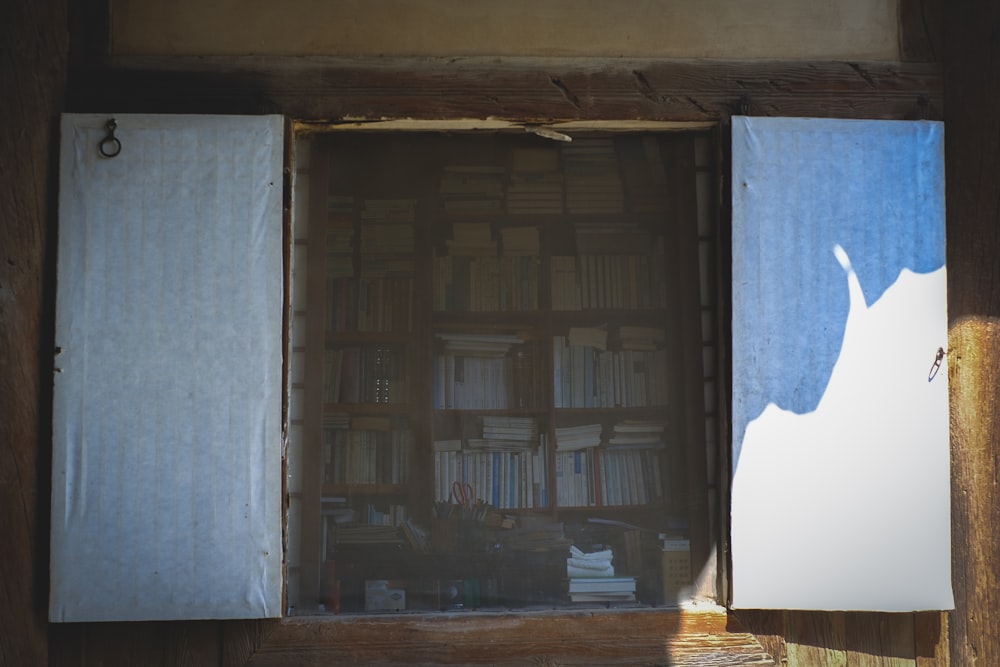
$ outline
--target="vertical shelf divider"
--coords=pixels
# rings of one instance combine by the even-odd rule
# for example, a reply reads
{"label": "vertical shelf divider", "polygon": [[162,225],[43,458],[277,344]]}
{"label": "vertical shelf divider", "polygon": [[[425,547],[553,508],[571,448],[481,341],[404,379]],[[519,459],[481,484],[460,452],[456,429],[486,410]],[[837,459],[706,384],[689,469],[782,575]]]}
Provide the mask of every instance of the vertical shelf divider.
{"label": "vertical shelf divider", "polygon": [[329,173],[329,153],[324,142],[315,140],[312,147],[310,170],[310,200],[308,206],[309,227],[307,253],[306,296],[307,310],[305,342],[306,363],[304,381],[303,432],[303,470],[301,580],[300,603],[305,613],[315,612],[319,608],[322,533],[321,501],[322,493],[322,480],[319,472],[322,468],[323,409],[324,405],[323,376],[325,348],[326,262],[327,204]]}

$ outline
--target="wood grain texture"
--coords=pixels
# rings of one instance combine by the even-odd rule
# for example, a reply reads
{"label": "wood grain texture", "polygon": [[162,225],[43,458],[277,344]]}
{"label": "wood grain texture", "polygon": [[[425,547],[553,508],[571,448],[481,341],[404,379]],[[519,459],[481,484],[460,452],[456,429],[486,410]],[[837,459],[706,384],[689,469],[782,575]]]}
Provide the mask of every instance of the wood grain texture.
{"label": "wood grain texture", "polygon": [[56,118],[64,102],[68,46],[66,1],[39,3],[30,0],[10,0],[0,4],[0,87],[5,101],[0,105],[0,531],[5,545],[0,551],[0,665],[44,665],[47,659],[48,531],[51,419],[52,322],[55,208],[51,194],[55,179]]}
{"label": "wood grain texture", "polygon": [[412,617],[356,617],[324,622],[286,621],[276,630],[249,662],[253,666],[300,665],[532,665],[774,665],[748,631],[728,626],[724,610],[696,612],[647,611],[595,614],[588,612],[441,615]]}
{"label": "wood grain texture", "polygon": [[786,618],[787,612],[780,610],[741,610],[730,613],[752,632],[767,654],[773,658],[778,665],[787,664],[787,654],[785,637],[786,633]]}
{"label": "wood grain texture", "polygon": [[915,615],[914,624],[915,653],[917,667],[947,667],[949,663],[948,624],[949,613],[943,612],[922,612]]}
{"label": "wood grain texture", "polygon": [[1000,125],[995,121],[1000,115],[1000,6],[992,0],[972,0],[962,3],[949,3],[945,11],[947,76],[945,94],[952,106],[946,115],[947,227],[950,329],[948,359],[949,370],[952,450],[952,574],[956,608],[948,619],[950,664],[956,667],[983,667],[1000,664],[1000,612],[998,578],[1000,566],[1000,542],[997,538],[1000,509],[998,446],[1000,439],[1000,403],[996,394],[1000,364]]}
{"label": "wood grain texture", "polygon": [[[696,581],[711,557],[711,551],[718,548],[719,536],[710,534],[709,529],[713,522],[709,518],[708,496],[709,492],[705,450],[705,403],[703,391],[684,391],[676,409],[677,421],[683,425],[686,499],[690,528],[692,576]],[[673,189],[668,199],[673,205],[673,219],[678,221],[673,238],[668,239],[667,244],[674,254],[668,261],[676,262],[677,280],[681,286],[700,285],[698,218],[694,138],[690,134],[665,137],[662,141],[668,149],[667,179]],[[679,302],[676,307],[678,350],[698,350],[702,347],[701,296],[697,289],[678,289]],[[704,385],[704,372],[701,356],[688,353],[668,362],[681,371],[683,387],[696,389]],[[714,595],[717,582],[712,581],[707,594]]]}
{"label": "wood grain texture", "polygon": [[943,51],[942,0],[899,0],[899,23],[900,57],[903,62],[940,62]]}
{"label": "wood grain texture", "polygon": [[247,664],[258,649],[264,644],[271,633],[281,625],[279,621],[267,619],[244,621],[223,621],[220,628],[221,634],[222,655],[218,664],[222,667],[241,667]]}
{"label": "wood grain texture", "polygon": [[[71,107],[78,111],[114,109],[123,112],[271,112],[311,120],[402,118],[492,118],[525,120],[616,119],[710,121],[728,117],[745,97],[753,115],[824,116],[858,118],[936,118],[942,116],[941,67],[935,63],[884,63],[732,61],[667,61],[615,59],[462,58],[442,59],[344,59],[313,57],[239,57],[169,58],[133,57],[106,60],[72,85]],[[921,97],[927,101],[926,109],[917,104]]]}

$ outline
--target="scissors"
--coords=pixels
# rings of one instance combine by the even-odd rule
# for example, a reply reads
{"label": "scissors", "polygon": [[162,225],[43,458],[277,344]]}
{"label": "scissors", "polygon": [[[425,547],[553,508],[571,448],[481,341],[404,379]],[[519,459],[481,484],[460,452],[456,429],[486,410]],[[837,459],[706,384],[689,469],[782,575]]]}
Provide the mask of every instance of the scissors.
{"label": "scissors", "polygon": [[457,481],[454,481],[452,487],[452,495],[455,499],[456,503],[465,506],[471,506],[475,501],[475,496],[471,484]]}

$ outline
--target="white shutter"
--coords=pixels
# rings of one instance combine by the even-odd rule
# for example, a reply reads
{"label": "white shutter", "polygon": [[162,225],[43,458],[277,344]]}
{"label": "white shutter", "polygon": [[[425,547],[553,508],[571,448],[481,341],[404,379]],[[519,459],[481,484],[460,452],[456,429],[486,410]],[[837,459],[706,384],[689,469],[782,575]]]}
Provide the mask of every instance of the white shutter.
{"label": "white shutter", "polygon": [[943,130],[941,123],[740,117],[733,119],[733,411],[732,550],[733,606],[743,608],[904,611],[951,608],[950,563],[950,499],[947,359],[935,370],[938,349],[947,350]]}
{"label": "white shutter", "polygon": [[65,115],[62,120],[54,417],[50,621],[79,621],[272,617],[281,615],[281,532],[282,200],[283,120],[279,117],[118,115],[115,133],[122,151],[111,159],[99,153],[109,115]]}

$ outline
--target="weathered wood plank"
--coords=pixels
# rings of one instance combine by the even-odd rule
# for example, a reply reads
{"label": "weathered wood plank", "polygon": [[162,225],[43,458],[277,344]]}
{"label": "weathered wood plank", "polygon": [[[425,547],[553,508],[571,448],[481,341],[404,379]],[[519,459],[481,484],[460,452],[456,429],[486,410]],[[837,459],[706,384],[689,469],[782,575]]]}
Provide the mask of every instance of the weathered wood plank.
{"label": "weathered wood plank", "polygon": [[900,57],[905,62],[939,62],[943,54],[942,0],[899,0],[899,25]]}
{"label": "weathered wood plank", "polygon": [[44,665],[48,658],[47,602],[51,416],[50,402],[53,336],[50,312],[53,290],[55,204],[49,189],[55,181],[53,165],[57,140],[55,119],[64,102],[68,44],[66,32],[67,4],[64,0],[40,3],[30,0],[14,0],[0,3],[0,87],[5,101],[0,105],[0,372],[0,533],[5,541],[0,553],[0,665]]}
{"label": "weathered wood plank", "polygon": [[922,612],[915,615],[914,625],[915,654],[917,667],[948,667],[949,663],[948,646],[948,613],[942,612]]}
{"label": "weathered wood plank", "polygon": [[279,112],[299,119],[332,120],[351,118],[493,118],[531,120],[619,118],[658,120],[703,121],[728,117],[745,97],[751,113],[762,115],[802,115],[881,118],[941,117],[943,80],[940,65],[932,63],[890,63],[626,60],[620,59],[455,58],[451,59],[342,59],[309,57],[169,58],[133,57],[110,59],[73,83],[71,107],[77,111],[165,112]]}
{"label": "weathered wood plank", "polygon": [[786,617],[786,651],[789,667],[809,667],[813,666],[832,667],[847,667],[846,640],[846,619],[844,612],[820,612],[788,611]]}
{"label": "weathered wood plank", "polygon": [[848,664],[854,667],[915,667],[915,659],[913,614],[861,613],[846,614],[846,653]]}
{"label": "weathered wood plank", "polygon": [[[683,472],[688,515],[691,528],[690,534],[692,577],[697,578],[711,558],[711,550],[717,547],[719,535],[710,535],[709,493],[705,451],[705,407],[704,391],[697,391],[703,386],[704,372],[700,355],[692,354],[678,355],[670,363],[672,368],[678,368],[682,376],[683,396],[675,413],[683,429],[685,468]],[[668,151],[667,178],[673,190],[669,199],[673,207],[673,219],[678,221],[674,235],[667,243],[674,255],[666,261],[676,263],[679,283],[683,285],[700,285],[698,219],[694,138],[689,135],[676,135],[662,141],[673,149]],[[680,324],[676,326],[679,350],[699,350],[702,344],[701,315],[701,296],[697,289],[676,290],[679,301],[673,308]],[[707,594],[714,594],[716,584],[713,580]]]}
{"label": "weathered wood plank", "polygon": [[1000,519],[998,444],[1000,440],[1000,403],[996,390],[1000,365],[1000,152],[1000,67],[1000,40],[996,39],[1000,18],[1000,5],[992,0],[972,0],[962,3],[948,3],[945,10],[947,79],[945,91],[950,107],[946,115],[947,226],[950,334],[948,356],[950,391],[952,452],[952,574],[956,608],[948,620],[950,663],[954,667],[1000,665],[1000,606],[997,602],[1000,561],[1000,542],[997,538]]}
{"label": "weathered wood plank", "polygon": [[267,641],[267,637],[281,624],[277,621],[271,620],[256,620],[246,621],[224,621],[221,625],[221,633],[222,655],[219,663],[220,667],[242,667],[247,664],[256,651]]}
{"label": "weathered wood plank", "polygon": [[526,665],[623,665],[646,664],[693,665],[774,665],[751,635],[740,627],[727,627],[727,614],[722,610],[694,612],[647,611],[594,614],[590,612],[440,615],[412,617],[354,617],[324,622],[291,620],[281,624],[248,663],[255,666],[295,664],[304,666],[350,664],[389,665]]}
{"label": "weathered wood plank", "polygon": [[733,613],[755,637],[767,654],[771,656],[777,664],[786,664],[787,658],[785,642],[786,629],[785,624],[786,612],[781,610],[740,610]]}

